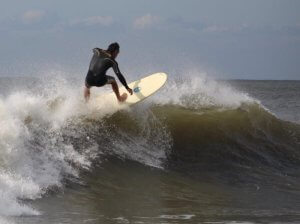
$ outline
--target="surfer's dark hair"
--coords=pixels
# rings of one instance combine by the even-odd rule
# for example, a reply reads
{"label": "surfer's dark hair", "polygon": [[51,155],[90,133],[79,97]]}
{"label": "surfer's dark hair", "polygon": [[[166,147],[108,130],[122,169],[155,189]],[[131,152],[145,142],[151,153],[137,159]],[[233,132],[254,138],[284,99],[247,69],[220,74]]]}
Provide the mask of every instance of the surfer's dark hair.
{"label": "surfer's dark hair", "polygon": [[108,46],[107,51],[111,53],[115,52],[116,50],[119,51],[120,47],[118,43],[117,42],[113,42],[115,43],[112,43]]}

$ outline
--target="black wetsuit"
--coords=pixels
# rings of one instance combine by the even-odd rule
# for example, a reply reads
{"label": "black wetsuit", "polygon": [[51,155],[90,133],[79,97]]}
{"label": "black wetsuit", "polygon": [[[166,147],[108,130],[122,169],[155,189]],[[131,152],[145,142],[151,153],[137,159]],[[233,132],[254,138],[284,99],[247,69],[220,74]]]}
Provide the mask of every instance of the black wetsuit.
{"label": "black wetsuit", "polygon": [[125,79],[121,73],[118,67],[118,63],[113,59],[111,57],[109,53],[108,53],[104,50],[98,48],[94,48],[93,51],[94,54],[91,60],[88,73],[87,74],[85,81],[87,87],[97,86],[98,87],[108,84],[115,80],[113,77],[106,75],[106,71],[110,68],[112,67],[115,73],[120,81],[125,87],[125,88],[129,88],[127,84]]}

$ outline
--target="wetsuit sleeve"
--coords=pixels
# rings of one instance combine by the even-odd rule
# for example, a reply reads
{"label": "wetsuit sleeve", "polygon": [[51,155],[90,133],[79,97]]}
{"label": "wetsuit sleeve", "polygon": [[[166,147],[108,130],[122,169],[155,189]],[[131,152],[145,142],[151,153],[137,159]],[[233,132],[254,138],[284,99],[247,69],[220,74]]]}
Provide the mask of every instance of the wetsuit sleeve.
{"label": "wetsuit sleeve", "polygon": [[116,61],[113,61],[113,66],[112,66],[115,73],[120,81],[124,86],[127,90],[129,88],[126,81],[124,77],[121,73],[119,69],[118,64]]}

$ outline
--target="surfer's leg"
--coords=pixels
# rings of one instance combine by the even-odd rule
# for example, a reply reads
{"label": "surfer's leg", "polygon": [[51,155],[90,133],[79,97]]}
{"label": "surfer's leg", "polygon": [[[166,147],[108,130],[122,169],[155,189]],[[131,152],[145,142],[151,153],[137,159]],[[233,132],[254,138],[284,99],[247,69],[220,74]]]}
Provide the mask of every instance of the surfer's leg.
{"label": "surfer's leg", "polygon": [[90,97],[90,87],[85,86],[84,89],[84,97],[86,102],[88,102]]}
{"label": "surfer's leg", "polygon": [[90,88],[93,86],[95,86],[95,76],[89,71],[85,79],[84,95],[85,101],[88,102],[90,98]]}
{"label": "surfer's leg", "polygon": [[121,95],[120,96],[119,89],[117,82],[113,79],[114,80],[108,80],[108,84],[111,84],[112,86],[112,88],[118,100],[118,101],[122,102],[126,100],[127,96],[127,94],[125,93]]}

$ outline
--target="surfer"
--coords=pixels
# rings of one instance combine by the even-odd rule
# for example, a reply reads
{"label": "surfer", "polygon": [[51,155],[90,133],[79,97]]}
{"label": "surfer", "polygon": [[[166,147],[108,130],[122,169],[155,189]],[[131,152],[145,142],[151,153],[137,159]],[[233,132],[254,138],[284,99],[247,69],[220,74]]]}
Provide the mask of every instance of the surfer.
{"label": "surfer", "polygon": [[107,84],[111,84],[113,90],[116,95],[117,99],[121,102],[125,101],[127,97],[127,93],[120,94],[119,90],[118,85],[114,77],[106,75],[107,70],[112,67],[115,73],[120,81],[132,96],[133,92],[131,88],[129,88],[125,79],[119,69],[118,64],[115,59],[118,56],[120,47],[116,42],[109,45],[107,50],[96,48],[92,49],[94,54],[91,60],[88,73],[85,80],[85,84],[84,95],[86,102],[90,99],[90,88],[94,86],[99,87],[103,86]]}

